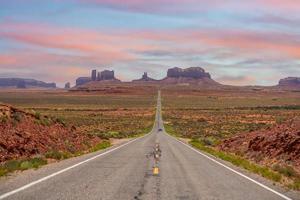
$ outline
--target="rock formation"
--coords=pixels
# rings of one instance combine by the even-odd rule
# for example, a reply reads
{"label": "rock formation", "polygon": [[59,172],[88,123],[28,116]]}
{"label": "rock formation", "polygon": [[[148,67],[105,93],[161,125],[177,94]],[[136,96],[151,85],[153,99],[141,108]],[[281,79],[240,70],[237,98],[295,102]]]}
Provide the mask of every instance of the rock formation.
{"label": "rock formation", "polygon": [[144,72],[144,73],[141,79],[133,80],[133,82],[151,82],[158,81],[154,79],[149,77],[148,76],[147,72]]}
{"label": "rock formation", "polygon": [[80,78],[76,79],[76,86],[84,85],[85,84],[89,82],[91,82],[92,79],[89,77],[78,77]]}
{"label": "rock formation", "polygon": [[295,118],[283,123],[274,125],[273,127],[259,130],[247,133],[243,133],[237,134],[223,141],[219,144],[219,148],[224,151],[241,154],[249,158],[257,161],[263,163],[278,163],[282,162],[284,163],[288,162],[296,167],[300,172],[300,118]]}
{"label": "rock formation", "polygon": [[168,69],[167,76],[168,77],[177,78],[181,77],[192,78],[198,79],[205,78],[211,78],[210,74],[205,72],[205,70],[200,67],[192,67],[185,69],[180,68],[176,67],[174,68]]}
{"label": "rock formation", "polygon": [[90,82],[94,82],[103,81],[107,82],[111,81],[116,82],[114,81],[120,82],[120,80],[116,79],[114,75],[114,71],[105,70],[97,73],[97,70],[92,70],[91,77],[79,77],[76,81],[76,86],[81,86]]}
{"label": "rock formation", "polygon": [[300,88],[300,77],[290,77],[282,79],[279,82],[278,86],[283,87],[299,88]]}
{"label": "rock formation", "polygon": [[116,80],[115,76],[114,75],[114,71],[105,70],[103,71],[98,73],[98,81],[109,80]]}
{"label": "rock formation", "polygon": [[192,67],[184,69],[176,67],[174,68],[168,69],[167,73],[167,77],[160,81],[161,83],[168,84],[182,84],[186,85],[187,84],[202,86],[206,88],[217,87],[222,85],[218,83],[212,79],[209,73],[205,72],[205,70],[200,67]]}
{"label": "rock formation", "polygon": [[40,81],[32,79],[13,78],[0,78],[0,87],[8,87],[25,88],[31,88],[35,87],[42,88],[56,88],[56,84],[54,83],[47,83]]}
{"label": "rock formation", "polygon": [[17,84],[16,87],[19,89],[25,89],[26,88],[26,84],[24,80],[20,80]]}
{"label": "rock formation", "polygon": [[92,74],[91,77],[92,81],[96,81],[97,79],[97,70],[92,70]]}
{"label": "rock formation", "polygon": [[11,106],[0,103],[0,131],[1,135],[0,140],[0,163],[14,159],[21,159],[33,157],[44,154],[50,151],[58,151],[70,153],[88,150],[92,146],[97,144],[102,141],[99,137],[83,133],[78,130],[74,127],[71,127],[56,118],[27,112]]}
{"label": "rock formation", "polygon": [[71,87],[71,86],[70,82],[69,82],[65,84],[65,89],[70,89]]}

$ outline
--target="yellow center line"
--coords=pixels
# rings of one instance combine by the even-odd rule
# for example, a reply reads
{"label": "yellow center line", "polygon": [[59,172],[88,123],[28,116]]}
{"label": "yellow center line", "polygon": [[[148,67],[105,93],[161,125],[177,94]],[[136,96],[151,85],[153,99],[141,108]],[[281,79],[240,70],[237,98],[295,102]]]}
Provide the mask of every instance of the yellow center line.
{"label": "yellow center line", "polygon": [[153,173],[154,175],[158,175],[159,173],[159,168],[158,167],[154,167],[153,169]]}

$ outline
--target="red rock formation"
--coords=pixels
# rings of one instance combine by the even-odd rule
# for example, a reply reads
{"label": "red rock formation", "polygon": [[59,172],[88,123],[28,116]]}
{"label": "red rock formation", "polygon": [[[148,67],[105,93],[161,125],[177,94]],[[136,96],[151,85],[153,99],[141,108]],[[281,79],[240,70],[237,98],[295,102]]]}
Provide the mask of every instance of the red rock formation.
{"label": "red rock formation", "polygon": [[26,158],[34,156],[38,154],[43,154],[49,151],[54,150],[73,153],[89,148],[85,145],[88,141],[92,146],[100,142],[100,138],[78,132],[74,127],[68,127],[59,121],[45,116],[31,114],[7,105],[0,104],[0,135],[1,133],[0,142],[0,163],[12,159]]}
{"label": "red rock formation", "polygon": [[149,77],[148,76],[147,72],[144,72],[144,73],[141,79],[133,80],[133,82],[153,82],[158,81],[154,79]]}
{"label": "red rock formation", "polygon": [[300,88],[300,77],[290,77],[282,79],[279,82],[278,86],[281,87],[299,88]]}
{"label": "red rock formation", "polygon": [[169,69],[168,68],[167,77],[176,78],[182,77],[191,78],[199,79],[204,78],[211,78],[210,74],[205,72],[205,70],[200,67],[191,67],[186,69],[182,69],[177,67]]}
{"label": "red rock formation", "polygon": [[277,125],[271,128],[264,130],[257,131],[253,132],[240,134],[224,141],[221,143],[220,148],[222,150],[231,152],[236,153],[241,153],[254,160],[260,159],[259,162],[267,163],[271,161],[281,162],[285,163],[287,162],[293,165],[300,171],[300,118],[296,118],[286,123]]}

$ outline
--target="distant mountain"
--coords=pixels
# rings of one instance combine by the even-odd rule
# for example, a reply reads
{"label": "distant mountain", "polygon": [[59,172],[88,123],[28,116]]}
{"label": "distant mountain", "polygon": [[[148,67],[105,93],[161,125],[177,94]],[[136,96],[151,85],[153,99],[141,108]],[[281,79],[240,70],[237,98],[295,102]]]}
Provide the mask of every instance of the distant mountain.
{"label": "distant mountain", "polygon": [[14,78],[0,78],[0,88],[6,87],[7,88],[11,87],[16,88],[24,88],[22,89],[29,88],[56,88],[56,84],[54,83],[47,83],[45,82],[32,79]]}

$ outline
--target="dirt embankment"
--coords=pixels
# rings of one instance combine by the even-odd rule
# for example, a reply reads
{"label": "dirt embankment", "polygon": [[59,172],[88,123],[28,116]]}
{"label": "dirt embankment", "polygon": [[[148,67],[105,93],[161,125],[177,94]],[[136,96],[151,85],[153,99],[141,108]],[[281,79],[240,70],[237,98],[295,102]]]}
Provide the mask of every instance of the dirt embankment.
{"label": "dirt embankment", "polygon": [[288,164],[294,167],[300,173],[300,118],[295,118],[285,123],[277,125],[268,129],[246,133],[240,134],[224,141],[220,144],[219,148],[225,151],[243,155],[255,161],[260,163],[269,165],[278,164]]}
{"label": "dirt embankment", "polygon": [[0,104],[0,163],[9,160],[14,159],[27,158],[41,154],[44,154],[50,151],[59,151],[71,153],[75,153],[79,151],[83,151],[101,142],[99,137],[89,135],[78,132],[75,127],[67,127],[62,120],[41,115],[37,113],[29,113],[15,108],[11,106]]}

